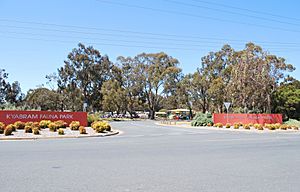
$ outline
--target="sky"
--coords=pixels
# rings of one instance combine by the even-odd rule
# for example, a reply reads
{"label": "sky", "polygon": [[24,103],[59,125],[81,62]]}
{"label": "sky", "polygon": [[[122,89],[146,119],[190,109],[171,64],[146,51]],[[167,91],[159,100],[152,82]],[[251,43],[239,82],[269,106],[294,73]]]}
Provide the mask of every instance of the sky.
{"label": "sky", "polygon": [[211,51],[219,51],[224,44],[229,44],[236,50],[242,50],[247,42],[252,42],[261,46],[266,51],[286,59],[287,63],[292,64],[297,68],[291,75],[300,80],[300,14],[299,10],[300,1],[294,0],[254,0],[250,1],[228,0],[138,0],[55,0],[48,1],[32,0],[0,0],[0,69],[5,69],[9,76],[9,81],[19,81],[23,92],[42,85],[47,86],[45,76],[52,73],[57,72],[58,67],[62,67],[67,56],[80,42],[98,49],[102,55],[108,55],[111,61],[115,62],[118,56],[133,56],[144,52],[149,53],[164,52],[179,60],[184,73],[193,73],[201,64],[201,58]]}

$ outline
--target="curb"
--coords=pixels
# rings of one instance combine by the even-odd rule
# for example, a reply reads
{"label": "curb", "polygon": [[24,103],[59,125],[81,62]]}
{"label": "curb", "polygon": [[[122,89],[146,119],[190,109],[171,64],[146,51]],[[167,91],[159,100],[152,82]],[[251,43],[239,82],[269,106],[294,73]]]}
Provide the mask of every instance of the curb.
{"label": "curb", "polygon": [[156,125],[163,126],[168,126],[187,129],[194,129],[203,130],[220,131],[238,132],[248,133],[265,134],[279,134],[277,133],[284,134],[300,134],[300,131],[298,130],[284,130],[286,131],[278,130],[272,130],[274,131],[266,130],[256,130],[250,129],[252,130],[239,129],[235,129],[229,128],[231,129],[220,128],[210,127],[192,126],[188,126],[180,125],[168,124],[156,123]]}
{"label": "curb", "polygon": [[85,135],[73,136],[63,136],[47,137],[21,137],[17,138],[17,137],[11,138],[3,137],[5,138],[0,138],[0,141],[17,140],[44,140],[59,139],[63,139],[80,138],[84,138],[101,137],[107,137],[119,134],[121,132],[117,131],[113,131],[115,132],[105,134],[103,135],[87,135],[83,136]]}

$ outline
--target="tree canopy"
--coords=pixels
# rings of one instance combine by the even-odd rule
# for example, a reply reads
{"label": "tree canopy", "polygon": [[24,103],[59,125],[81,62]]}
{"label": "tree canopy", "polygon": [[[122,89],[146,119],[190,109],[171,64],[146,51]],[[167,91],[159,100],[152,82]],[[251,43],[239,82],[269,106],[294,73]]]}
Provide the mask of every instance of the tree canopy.
{"label": "tree canopy", "polygon": [[[79,43],[77,48],[75,48],[68,54],[63,66],[58,69],[58,73],[52,73],[46,77],[51,89],[43,88],[32,89],[28,92],[23,104],[35,108],[39,108],[43,110],[62,110],[81,111],[85,102],[88,106],[87,111],[105,111],[113,113],[128,113],[132,116],[139,110],[148,111],[151,119],[155,118],[155,112],[164,109],[184,108],[204,112],[224,112],[224,102],[232,102],[231,112],[248,113],[267,113],[274,112],[281,113],[290,118],[300,118],[300,85],[299,81],[289,76],[289,72],[295,70],[294,66],[286,62],[284,58],[271,54],[258,45],[248,42],[242,50],[235,50],[229,45],[225,45],[219,50],[209,53],[201,58],[201,62],[195,72],[184,74],[179,66],[179,60],[163,52],[153,53],[142,53],[132,57],[119,56],[114,64],[108,57],[93,47]],[[22,96],[19,82],[7,83],[7,74],[4,70],[0,70],[0,103],[6,102],[19,104],[24,96]]]}

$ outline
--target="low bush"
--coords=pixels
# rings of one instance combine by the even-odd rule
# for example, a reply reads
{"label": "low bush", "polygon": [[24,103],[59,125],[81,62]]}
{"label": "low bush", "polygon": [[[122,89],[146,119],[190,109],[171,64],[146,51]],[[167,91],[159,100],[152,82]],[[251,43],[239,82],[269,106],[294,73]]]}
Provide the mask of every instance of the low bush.
{"label": "low bush", "polygon": [[252,123],[248,123],[248,125],[250,128],[254,126],[254,124]]}
{"label": "low bush", "polygon": [[5,125],[4,123],[0,122],[0,134],[3,134],[4,133]]}
{"label": "low bush", "polygon": [[265,124],[265,128],[271,130],[276,130],[276,128],[275,124]]}
{"label": "low bush", "polygon": [[91,126],[92,124],[93,123],[101,120],[100,119],[100,118],[98,114],[88,114],[87,118],[88,122],[88,126]]}
{"label": "low bush", "polygon": [[64,135],[64,129],[60,128],[58,130],[58,134],[60,135]]}
{"label": "low bush", "polygon": [[25,123],[20,121],[16,121],[14,124],[15,128],[18,129],[24,129],[25,127]]}
{"label": "low bush", "polygon": [[191,123],[192,126],[206,126],[211,125],[213,124],[212,117],[210,113],[197,113],[195,117],[193,119]]}
{"label": "low bush", "polygon": [[233,128],[235,129],[239,129],[240,125],[239,123],[234,123]]}
{"label": "low bush", "polygon": [[280,125],[280,129],[283,130],[287,130],[288,128],[288,126],[286,125]]}
{"label": "low bush", "polygon": [[243,127],[244,129],[249,130],[250,130],[250,128],[249,124],[244,124]]}
{"label": "low bush", "polygon": [[57,124],[53,123],[51,123],[47,126],[49,127],[49,131],[54,132],[56,132],[58,128]]}
{"label": "low bush", "polygon": [[51,121],[49,120],[43,120],[39,122],[39,127],[42,128],[51,128],[49,126],[51,123]]}
{"label": "low bush", "polygon": [[[25,126],[31,126],[35,123],[33,122],[27,122],[26,121]],[[39,123],[38,122],[38,124],[39,124]]]}
{"label": "low bush", "polygon": [[34,127],[32,131],[34,135],[39,135],[40,133],[40,132],[38,127]]}
{"label": "low bush", "polygon": [[293,126],[300,127],[300,121],[299,121],[295,119],[289,119],[289,120],[284,122],[284,124],[290,125],[292,127]]}
{"label": "low bush", "polygon": [[72,121],[69,126],[71,129],[72,130],[79,130],[80,124],[80,122],[78,121]]}
{"label": "low bush", "polygon": [[32,127],[30,126],[25,126],[24,130],[26,134],[27,133],[32,133]]}
{"label": "low bush", "polygon": [[9,128],[10,129],[14,132],[15,130],[16,132],[16,129],[14,125],[15,124],[10,124],[6,126],[5,129]]}
{"label": "low bush", "polygon": [[100,121],[92,123],[92,128],[98,133],[103,133],[105,131],[111,131],[111,127],[108,122],[103,121]]}
{"label": "low bush", "polygon": [[229,124],[228,122],[225,126],[226,128],[230,128],[231,126],[230,122]]}
{"label": "low bush", "polygon": [[218,123],[214,124],[214,127],[223,128],[223,124],[221,123]]}
{"label": "low bush", "polygon": [[67,127],[67,123],[61,120],[56,121],[54,122],[58,127],[59,128],[66,128]]}
{"label": "low bush", "polygon": [[299,130],[299,127],[295,126],[292,126],[292,129],[295,130]]}
{"label": "low bush", "polygon": [[7,136],[12,135],[13,130],[15,129],[13,124],[8,124],[10,125],[7,125],[4,131],[4,135]]}
{"label": "low bush", "polygon": [[275,123],[277,124],[274,124],[275,129],[280,129],[281,125],[280,123]]}
{"label": "low bush", "polygon": [[80,134],[86,134],[86,131],[85,127],[81,126],[80,125],[79,130]]}

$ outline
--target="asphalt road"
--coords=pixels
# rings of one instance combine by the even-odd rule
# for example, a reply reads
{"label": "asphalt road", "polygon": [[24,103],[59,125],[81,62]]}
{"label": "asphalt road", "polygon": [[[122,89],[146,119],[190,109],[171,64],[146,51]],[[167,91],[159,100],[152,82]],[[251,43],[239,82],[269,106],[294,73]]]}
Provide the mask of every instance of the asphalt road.
{"label": "asphalt road", "polygon": [[289,133],[263,134],[240,132],[218,131],[195,129],[187,129],[154,125],[153,121],[136,122],[123,122],[113,123],[113,127],[123,131],[122,135],[104,138],[94,138],[26,141],[0,141],[0,192],[10,192],[14,191],[21,192],[57,192],[64,191],[81,192],[85,191],[100,192],[104,191],[111,192],[128,192],[132,191],[151,192],[169,192],[176,191],[180,192],[217,191],[243,192],[248,191],[259,192],[264,191],[277,192],[300,191],[300,134],[293,134]]}

